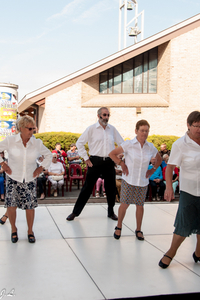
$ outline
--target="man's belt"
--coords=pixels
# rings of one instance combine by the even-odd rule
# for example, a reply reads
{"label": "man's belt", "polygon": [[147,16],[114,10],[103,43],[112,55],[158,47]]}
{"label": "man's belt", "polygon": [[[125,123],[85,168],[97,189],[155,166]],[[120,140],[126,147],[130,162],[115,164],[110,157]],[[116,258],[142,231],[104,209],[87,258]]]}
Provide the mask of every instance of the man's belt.
{"label": "man's belt", "polygon": [[106,157],[94,156],[92,155],[89,157],[97,159],[102,161],[111,160],[111,158],[110,157]]}

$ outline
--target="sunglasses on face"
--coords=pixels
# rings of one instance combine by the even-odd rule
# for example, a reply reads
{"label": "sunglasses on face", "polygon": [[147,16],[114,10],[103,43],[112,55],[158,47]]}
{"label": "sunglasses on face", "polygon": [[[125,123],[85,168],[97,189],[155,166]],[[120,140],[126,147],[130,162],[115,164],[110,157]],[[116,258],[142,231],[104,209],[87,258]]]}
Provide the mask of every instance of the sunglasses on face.
{"label": "sunglasses on face", "polygon": [[31,128],[33,127],[24,127],[26,128],[30,131],[35,130],[35,127]]}
{"label": "sunglasses on face", "polygon": [[108,116],[109,118],[110,114],[107,114],[105,113],[101,115],[104,117]]}

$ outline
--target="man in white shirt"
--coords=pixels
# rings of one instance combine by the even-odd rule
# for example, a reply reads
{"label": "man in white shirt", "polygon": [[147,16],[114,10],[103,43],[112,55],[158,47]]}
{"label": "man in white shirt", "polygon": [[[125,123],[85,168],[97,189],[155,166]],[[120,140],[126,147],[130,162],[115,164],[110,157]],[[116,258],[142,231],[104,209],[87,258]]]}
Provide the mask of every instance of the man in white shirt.
{"label": "man in white shirt", "polygon": [[[123,139],[119,133],[114,126],[108,124],[109,117],[110,115],[109,110],[105,107],[103,107],[98,110],[97,114],[98,118],[98,122],[88,127],[83,133],[78,140],[76,144],[79,154],[85,161],[87,165],[88,169],[85,182],[74,207],[73,211],[67,218],[68,221],[71,221],[80,214],[88,200],[92,192],[94,186],[97,180],[102,173],[102,177],[103,176],[108,205],[108,217],[114,220],[118,219],[113,210],[115,203],[116,190],[115,175],[114,162],[107,156],[115,147],[115,143],[119,145],[123,142]],[[88,142],[90,158],[86,151],[84,145]]]}

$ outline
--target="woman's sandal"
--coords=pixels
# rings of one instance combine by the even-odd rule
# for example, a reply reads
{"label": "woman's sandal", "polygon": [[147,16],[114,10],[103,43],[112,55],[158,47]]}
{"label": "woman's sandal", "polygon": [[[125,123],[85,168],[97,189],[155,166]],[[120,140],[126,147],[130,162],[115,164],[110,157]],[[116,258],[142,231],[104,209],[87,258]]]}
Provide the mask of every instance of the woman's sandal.
{"label": "woman's sandal", "polygon": [[[5,215],[4,214],[0,220],[0,224],[3,224],[1,225],[5,224],[5,223],[7,219],[9,217]],[[2,220],[5,216],[6,220],[4,221]]]}
{"label": "woman's sandal", "polygon": [[[118,235],[114,233],[114,238],[116,239],[118,239],[122,236],[120,235],[122,234]],[[120,230],[121,231],[123,229],[116,226],[115,229],[116,230]]]}
{"label": "woman's sandal", "polygon": [[28,238],[29,243],[35,243],[36,240],[34,234],[30,234],[29,233]]}
{"label": "woman's sandal", "polygon": [[18,237],[17,232],[13,232],[11,235],[11,239],[12,243],[16,243],[18,241]]}
{"label": "woman's sandal", "polygon": [[137,239],[142,241],[143,239],[144,241],[144,237],[138,236],[138,233],[141,233],[143,236],[143,232],[138,230],[139,231],[135,230],[135,232]]}
{"label": "woman's sandal", "polygon": [[196,264],[198,261],[200,261],[200,257],[197,257],[194,251],[193,256],[193,258]]}
{"label": "woman's sandal", "polygon": [[[163,263],[162,260],[162,258],[159,263],[159,266],[164,269],[165,269],[171,264],[168,265]],[[165,254],[163,257],[166,257],[170,259],[171,261],[172,259],[172,258]],[[171,263],[171,262],[170,261],[170,263]]]}

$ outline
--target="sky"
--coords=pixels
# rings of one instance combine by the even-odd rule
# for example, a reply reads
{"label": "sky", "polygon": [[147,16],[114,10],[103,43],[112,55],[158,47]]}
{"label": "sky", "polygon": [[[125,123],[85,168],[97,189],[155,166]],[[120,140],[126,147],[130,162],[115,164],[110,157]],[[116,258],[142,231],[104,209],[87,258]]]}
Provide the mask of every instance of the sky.
{"label": "sky", "polygon": [[[42,87],[90,65],[117,52],[118,48],[119,4],[119,0],[26,0],[0,0],[0,82],[16,84],[19,86],[18,92],[19,96],[19,101],[27,94]],[[180,22],[192,17],[200,12],[200,0],[137,0],[139,13],[144,10],[144,38],[147,38]],[[128,22],[135,16],[135,11],[128,11],[127,14]],[[127,47],[135,43],[133,38],[127,37]]]}

